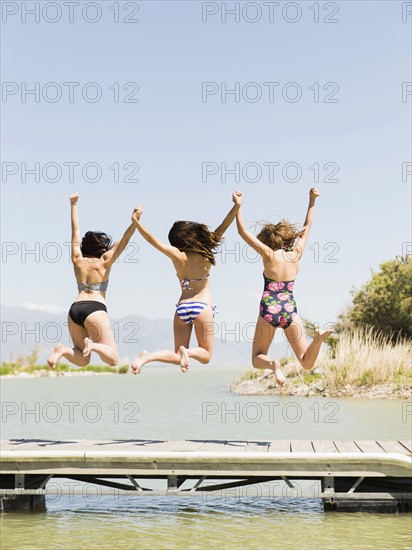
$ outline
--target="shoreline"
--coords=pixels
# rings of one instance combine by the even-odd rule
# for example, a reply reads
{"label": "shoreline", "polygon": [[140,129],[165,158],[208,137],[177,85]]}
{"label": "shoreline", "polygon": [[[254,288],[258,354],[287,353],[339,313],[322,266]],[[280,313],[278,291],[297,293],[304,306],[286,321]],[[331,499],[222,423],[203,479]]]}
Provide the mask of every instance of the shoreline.
{"label": "shoreline", "polygon": [[329,388],[325,382],[320,378],[312,382],[306,383],[302,380],[295,383],[291,382],[293,379],[287,379],[285,386],[281,386],[277,384],[274,374],[270,371],[266,371],[270,374],[263,374],[252,379],[242,380],[237,380],[230,385],[230,391],[238,395],[247,396],[256,396],[260,395],[308,397],[343,398],[362,398],[385,399],[412,399],[412,384],[399,385],[393,382],[389,382],[373,385],[358,386],[347,384],[340,388]]}
{"label": "shoreline", "polygon": [[48,371],[45,369],[43,370],[39,370],[32,372],[22,372],[10,374],[4,374],[0,376],[0,381],[3,379],[16,379],[23,378],[21,379],[36,378],[49,378],[65,377],[84,376],[107,375],[117,375],[124,374],[115,371],[113,372],[79,371],[80,372],[72,371],[56,371],[52,370]]}
{"label": "shoreline", "polygon": [[[390,382],[367,386],[356,386],[348,384],[340,388],[329,388],[321,378],[308,383],[291,378],[287,378],[286,385],[282,387],[277,383],[274,375],[270,370],[261,375],[250,379],[233,381],[228,387],[230,392],[241,396],[256,396],[260,395],[290,397],[308,397],[343,398],[402,399],[412,400],[412,384],[401,385]],[[35,370],[31,372],[23,371],[1,375],[0,379],[22,379],[76,377],[110,375],[119,375],[130,374],[130,372],[119,372],[114,367],[113,371],[85,370],[49,370],[45,368]]]}

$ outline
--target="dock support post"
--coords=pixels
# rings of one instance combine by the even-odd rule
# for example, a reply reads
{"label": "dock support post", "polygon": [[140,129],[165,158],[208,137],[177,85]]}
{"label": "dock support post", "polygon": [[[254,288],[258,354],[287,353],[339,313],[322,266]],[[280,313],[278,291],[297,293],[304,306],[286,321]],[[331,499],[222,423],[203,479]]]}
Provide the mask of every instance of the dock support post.
{"label": "dock support post", "polygon": [[167,478],[167,490],[169,491],[173,491],[178,489],[178,482],[177,475],[168,475]]}
{"label": "dock support post", "polygon": [[[0,499],[0,512],[19,511],[29,510],[39,506],[45,506],[45,494],[28,495],[20,494],[1,496]],[[5,482],[1,487],[8,488],[14,488],[16,491],[28,489],[43,489],[48,481],[52,476],[50,475],[27,475],[18,473],[10,476],[2,476]]]}
{"label": "dock support post", "polygon": [[321,481],[321,490],[325,495],[323,499],[324,510],[326,511],[335,510],[335,503],[333,499],[334,493],[335,495],[334,477],[323,477]]}

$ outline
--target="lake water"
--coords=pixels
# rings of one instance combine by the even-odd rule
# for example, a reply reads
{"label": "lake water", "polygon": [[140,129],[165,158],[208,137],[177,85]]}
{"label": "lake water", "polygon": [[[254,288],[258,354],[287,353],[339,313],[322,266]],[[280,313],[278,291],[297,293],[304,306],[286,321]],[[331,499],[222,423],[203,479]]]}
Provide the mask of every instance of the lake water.
{"label": "lake water", "polygon": [[[140,375],[70,377],[27,379],[1,379],[2,416],[1,421],[1,438],[82,439],[333,439],[383,440],[411,439],[411,419],[407,402],[400,400],[375,400],[256,396],[238,396],[229,392],[228,385],[242,373],[244,369],[195,366],[184,376],[174,367],[149,367]],[[232,548],[275,549],[411,549],[412,514],[395,515],[324,513],[321,501],[282,497],[283,488],[272,494],[265,487],[259,494],[252,489],[240,489],[228,495],[179,498],[135,497],[116,498],[112,495],[62,495],[58,498],[48,497],[45,509],[34,512],[2,514],[1,519],[1,549],[147,549],[186,549]]]}

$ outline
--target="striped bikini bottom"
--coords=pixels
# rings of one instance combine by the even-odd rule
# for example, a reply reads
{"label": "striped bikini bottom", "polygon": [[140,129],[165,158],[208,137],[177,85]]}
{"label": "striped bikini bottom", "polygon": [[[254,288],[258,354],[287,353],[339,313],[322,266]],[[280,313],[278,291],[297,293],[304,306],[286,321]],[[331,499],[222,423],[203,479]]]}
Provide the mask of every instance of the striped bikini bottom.
{"label": "striped bikini bottom", "polygon": [[[203,302],[191,301],[185,301],[187,302],[182,302],[176,305],[176,312],[179,318],[184,322],[188,324],[192,324],[198,316],[209,304]],[[213,310],[213,317],[215,316],[216,306],[210,306]]]}

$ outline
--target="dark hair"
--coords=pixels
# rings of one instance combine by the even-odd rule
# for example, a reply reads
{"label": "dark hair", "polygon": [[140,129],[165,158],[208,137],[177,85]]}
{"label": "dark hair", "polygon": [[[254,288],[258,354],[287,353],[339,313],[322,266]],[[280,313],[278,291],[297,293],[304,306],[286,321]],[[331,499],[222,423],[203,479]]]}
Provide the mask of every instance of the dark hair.
{"label": "dark hair", "polygon": [[221,242],[221,236],[214,232],[209,230],[208,226],[204,224],[188,221],[176,221],[173,225],[169,232],[168,238],[171,245],[183,252],[192,252],[200,254],[207,258],[212,265],[215,265],[215,261],[214,254],[216,254],[216,248]]}
{"label": "dark hair", "polygon": [[297,238],[303,236],[304,231],[297,230],[296,226],[283,219],[276,224],[264,224],[264,226],[257,236],[258,239],[273,250],[283,249],[287,250],[292,249]]}
{"label": "dark hair", "polygon": [[112,240],[110,236],[103,232],[98,232],[88,231],[84,236],[81,243],[81,251],[83,256],[88,257],[92,257],[99,258],[106,252],[110,249]]}

